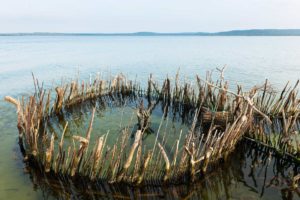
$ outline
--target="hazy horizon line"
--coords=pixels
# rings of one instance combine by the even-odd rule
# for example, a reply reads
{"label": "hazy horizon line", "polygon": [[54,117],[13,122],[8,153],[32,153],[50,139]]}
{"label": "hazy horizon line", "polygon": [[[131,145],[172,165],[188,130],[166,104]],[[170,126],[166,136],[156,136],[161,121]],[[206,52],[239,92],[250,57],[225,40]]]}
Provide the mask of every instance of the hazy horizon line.
{"label": "hazy horizon line", "polygon": [[293,28],[289,29],[274,28],[270,29],[266,29],[235,29],[231,30],[214,32],[196,31],[173,32],[165,32],[147,31],[125,32],[56,32],[58,31],[53,32],[41,31],[42,32],[37,31],[31,32],[0,32],[0,35],[55,35],[126,35],[139,35],[143,36],[152,35],[186,35],[211,36],[242,35],[240,36],[246,35],[244,36],[250,35],[248,36],[255,35],[289,35],[294,36],[292,35],[300,36],[300,28],[298,29]]}

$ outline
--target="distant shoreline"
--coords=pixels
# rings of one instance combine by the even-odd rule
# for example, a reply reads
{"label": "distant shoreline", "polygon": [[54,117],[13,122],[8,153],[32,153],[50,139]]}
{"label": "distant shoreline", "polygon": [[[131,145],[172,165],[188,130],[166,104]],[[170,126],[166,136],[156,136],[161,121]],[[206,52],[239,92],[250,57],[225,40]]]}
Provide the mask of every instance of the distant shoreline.
{"label": "distant shoreline", "polygon": [[300,29],[252,29],[250,30],[236,30],[220,32],[208,33],[210,32],[188,32],[170,33],[148,32],[121,33],[67,33],[47,32],[43,32],[21,33],[0,33],[0,36],[300,36]]}

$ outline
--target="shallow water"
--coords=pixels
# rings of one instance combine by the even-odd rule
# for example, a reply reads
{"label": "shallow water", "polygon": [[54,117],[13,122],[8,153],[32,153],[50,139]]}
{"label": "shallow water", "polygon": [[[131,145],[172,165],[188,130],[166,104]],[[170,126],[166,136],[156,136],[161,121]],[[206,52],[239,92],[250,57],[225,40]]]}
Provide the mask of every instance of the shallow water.
{"label": "shallow water", "polygon": [[[49,121],[47,124],[47,133],[53,133],[59,142],[62,134],[67,122],[68,124],[65,134],[64,140],[65,150],[70,144],[72,147],[72,136],[78,135],[79,136],[85,137],[91,120],[92,111],[95,106],[96,109],[92,127],[91,142],[91,146],[94,146],[98,137],[108,134],[106,142],[107,146],[111,147],[120,141],[122,133],[125,129],[128,129],[129,137],[129,144],[133,143],[135,134],[138,128],[138,120],[136,114],[142,100],[145,110],[150,106],[146,98],[140,97],[125,97],[119,98],[115,96],[114,98],[106,97],[98,98],[93,101],[87,101],[80,105],[73,106],[66,109],[58,115],[51,116]],[[145,133],[143,136],[143,144],[145,144],[143,152],[153,149],[157,134],[157,142],[164,143],[164,147],[170,156],[173,156],[171,149],[174,148],[175,141],[179,138],[180,132],[183,138],[187,135],[193,119],[194,113],[193,111],[188,112],[184,115],[178,112],[174,112],[170,107],[164,115],[164,107],[162,102],[158,101],[151,112],[150,128]],[[182,138],[179,145],[181,145],[184,141]],[[199,131],[199,126],[195,131]]]}
{"label": "shallow water", "polygon": [[[191,79],[196,73],[204,76],[206,71],[227,65],[226,76],[232,83],[240,82],[247,86],[263,83],[265,78],[269,78],[275,87],[280,88],[289,80],[293,82],[300,77],[300,37],[70,37],[47,37],[29,36],[27,37],[0,37],[0,155],[0,199],[54,199],[58,197],[66,197],[57,194],[44,185],[39,185],[32,181],[32,176],[24,171],[24,167],[17,143],[16,113],[14,107],[2,101],[5,95],[11,95],[17,97],[34,91],[30,72],[34,72],[36,77],[45,82],[46,87],[50,87],[55,82],[60,82],[62,77],[69,79],[74,78],[79,73],[82,78],[88,78],[90,73],[100,72],[103,77],[108,77],[112,74],[122,72],[133,79],[137,74],[138,80],[144,80],[151,72],[158,81],[164,78],[167,74],[173,77],[179,67],[181,74]],[[264,168],[256,172],[254,181],[250,173],[251,159],[246,158],[243,165],[234,162],[229,168],[233,168],[230,173],[224,169],[219,169],[218,181],[208,178],[208,182],[219,184],[220,193],[206,182],[195,190],[183,189],[184,194],[192,194],[194,198],[207,195],[207,199],[232,199],[259,199],[262,192]],[[283,199],[281,190],[270,186],[264,189],[262,199]],[[227,174],[232,174],[229,182],[223,177]],[[268,173],[273,173],[272,166],[270,163]],[[271,174],[266,181],[270,182]]]}

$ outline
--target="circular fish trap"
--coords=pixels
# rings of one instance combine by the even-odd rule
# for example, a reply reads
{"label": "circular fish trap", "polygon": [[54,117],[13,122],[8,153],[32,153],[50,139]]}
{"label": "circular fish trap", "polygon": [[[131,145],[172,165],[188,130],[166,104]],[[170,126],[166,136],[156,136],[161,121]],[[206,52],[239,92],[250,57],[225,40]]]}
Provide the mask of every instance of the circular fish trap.
{"label": "circular fish trap", "polygon": [[[86,83],[76,80],[52,89],[46,90],[38,85],[38,81],[34,78],[35,92],[32,96],[24,97],[20,100],[9,97],[4,98],[16,106],[18,115],[19,143],[26,161],[34,168],[53,177],[59,177],[88,180],[92,182],[101,180],[110,184],[125,183],[133,185],[168,184],[192,182],[202,175],[206,173],[208,168],[226,157],[233,149],[250,125],[252,117],[253,109],[246,100],[238,99],[225,90],[218,90],[212,93],[212,87],[208,84],[201,85],[198,78],[194,87],[189,83],[179,84],[178,74],[173,85],[168,77],[160,88],[150,75],[146,89],[134,81],[127,80],[122,74],[110,80],[104,80],[97,78]],[[214,115],[210,115],[208,120],[207,108],[214,105],[214,110],[238,114],[223,115],[214,123]],[[211,124],[209,128],[202,126],[211,119]],[[107,108],[111,109],[112,115],[107,115]],[[233,102],[239,101],[236,107]],[[223,125],[217,124],[220,119]],[[225,126],[221,129],[217,127]],[[97,123],[100,119],[101,123]]]}

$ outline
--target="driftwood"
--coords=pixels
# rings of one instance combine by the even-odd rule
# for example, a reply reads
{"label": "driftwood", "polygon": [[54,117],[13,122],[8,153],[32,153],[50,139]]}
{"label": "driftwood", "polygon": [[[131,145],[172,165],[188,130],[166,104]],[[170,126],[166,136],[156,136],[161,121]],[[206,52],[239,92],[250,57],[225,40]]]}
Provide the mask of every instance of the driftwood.
{"label": "driftwood", "polygon": [[207,108],[203,108],[201,114],[201,119],[203,123],[211,123],[213,120],[215,124],[220,124],[226,126],[227,123],[232,123],[234,119],[234,117],[233,113],[226,111],[217,111],[215,112],[211,111]]}

